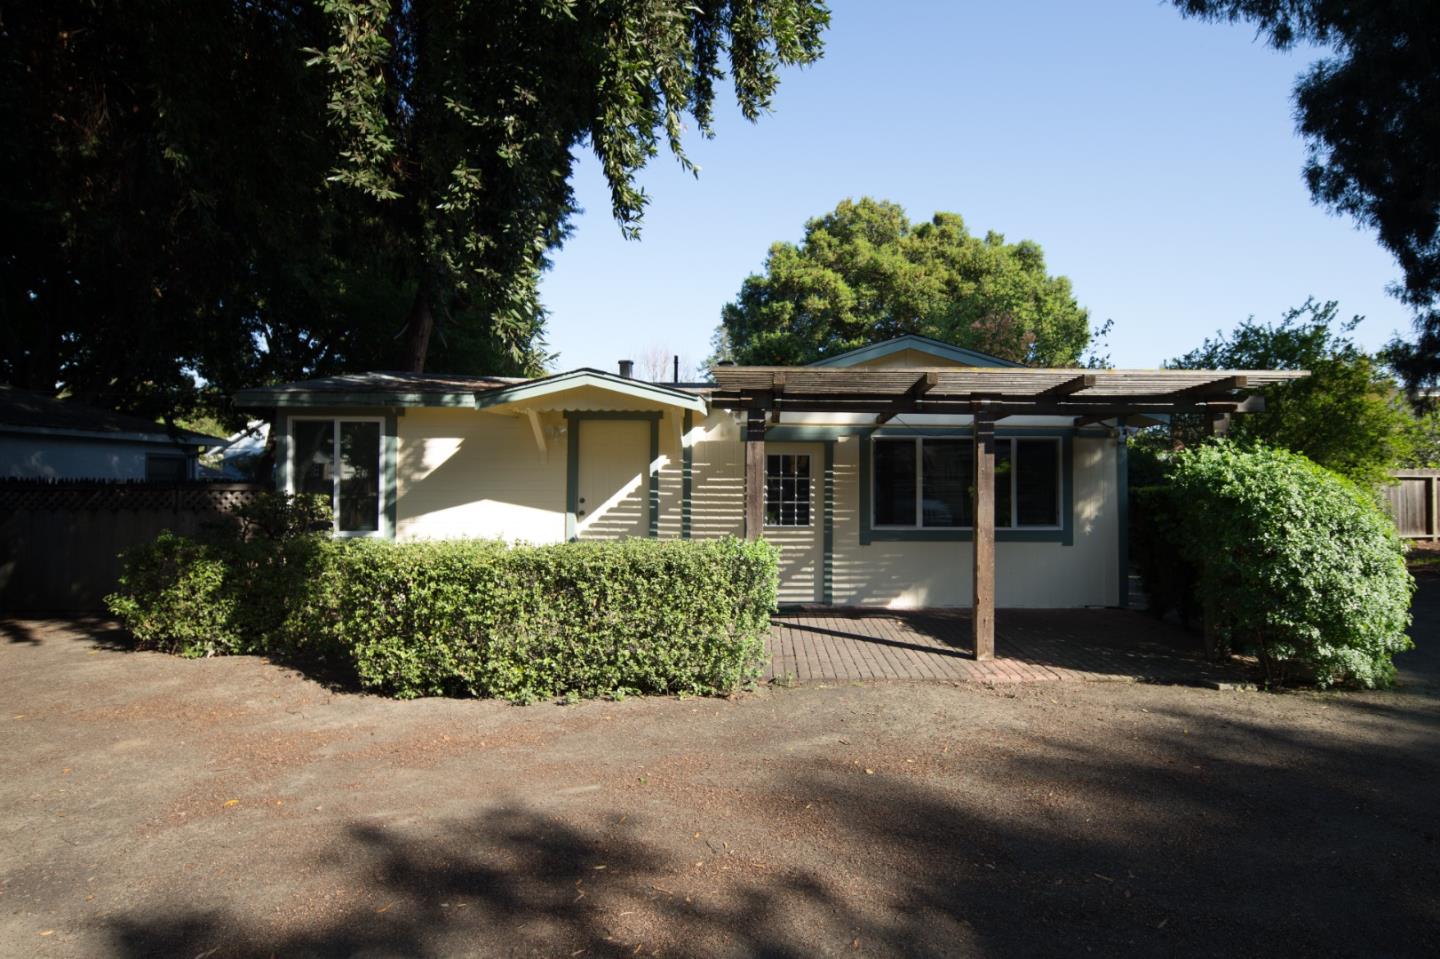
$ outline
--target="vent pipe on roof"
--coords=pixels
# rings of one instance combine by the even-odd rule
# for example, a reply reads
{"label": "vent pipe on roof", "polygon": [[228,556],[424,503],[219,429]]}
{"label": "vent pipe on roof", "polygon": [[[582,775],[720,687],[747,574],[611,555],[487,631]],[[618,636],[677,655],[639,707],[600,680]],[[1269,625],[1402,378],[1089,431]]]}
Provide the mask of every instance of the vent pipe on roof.
{"label": "vent pipe on roof", "polygon": [[618,360],[619,375],[623,378],[633,378],[634,361],[627,359]]}

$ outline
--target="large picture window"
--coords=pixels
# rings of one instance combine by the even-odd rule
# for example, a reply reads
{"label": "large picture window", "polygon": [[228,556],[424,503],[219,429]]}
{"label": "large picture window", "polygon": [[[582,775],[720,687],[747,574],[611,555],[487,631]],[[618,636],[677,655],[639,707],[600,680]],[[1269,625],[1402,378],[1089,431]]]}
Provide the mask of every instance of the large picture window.
{"label": "large picture window", "polygon": [[[874,438],[872,454],[872,525],[877,528],[972,528],[973,522],[974,443],[971,439],[940,437]],[[1031,529],[1058,529],[1061,524],[1061,440],[1053,437],[995,439],[995,523],[998,528]]]}
{"label": "large picture window", "polygon": [[329,498],[334,512],[336,533],[342,535],[373,535],[381,530],[381,421],[367,419],[291,419],[291,475],[293,492],[318,494]]}

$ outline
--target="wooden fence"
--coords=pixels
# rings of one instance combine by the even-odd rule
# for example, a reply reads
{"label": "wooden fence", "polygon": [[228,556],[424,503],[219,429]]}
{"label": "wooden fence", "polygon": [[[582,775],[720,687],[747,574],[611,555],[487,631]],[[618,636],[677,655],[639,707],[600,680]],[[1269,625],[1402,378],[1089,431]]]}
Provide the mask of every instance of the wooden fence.
{"label": "wooden fence", "polygon": [[258,484],[217,483],[153,484],[30,483],[0,481],[0,614],[30,613],[86,613],[103,611],[103,598],[115,589],[119,570],[117,555],[125,547],[151,540],[164,529],[188,536],[256,496],[268,487]]}
{"label": "wooden fence", "polygon": [[1400,533],[1404,538],[1440,540],[1440,497],[1440,470],[1432,469],[1399,471],[1395,474],[1396,484],[1385,488],[1385,494]]}

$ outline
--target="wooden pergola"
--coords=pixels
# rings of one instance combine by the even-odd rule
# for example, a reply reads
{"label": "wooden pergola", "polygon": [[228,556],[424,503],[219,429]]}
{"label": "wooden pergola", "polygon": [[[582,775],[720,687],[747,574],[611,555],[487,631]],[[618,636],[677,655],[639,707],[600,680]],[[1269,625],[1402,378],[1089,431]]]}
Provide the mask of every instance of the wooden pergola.
{"label": "wooden pergola", "polygon": [[863,369],[831,367],[749,367],[722,365],[711,370],[716,386],[710,400],[714,406],[745,411],[745,528],[747,538],[760,538],[763,527],[766,422],[782,411],[861,415],[880,425],[905,414],[971,415],[974,444],[972,630],[976,659],[994,657],[995,557],[995,422],[1012,415],[1070,417],[1076,427],[1114,420],[1121,426],[1128,417],[1186,414],[1206,416],[1216,432],[1224,432],[1232,414],[1264,410],[1264,398],[1248,391],[1308,375],[1305,371],[1201,370],[1102,370],[1019,368]]}

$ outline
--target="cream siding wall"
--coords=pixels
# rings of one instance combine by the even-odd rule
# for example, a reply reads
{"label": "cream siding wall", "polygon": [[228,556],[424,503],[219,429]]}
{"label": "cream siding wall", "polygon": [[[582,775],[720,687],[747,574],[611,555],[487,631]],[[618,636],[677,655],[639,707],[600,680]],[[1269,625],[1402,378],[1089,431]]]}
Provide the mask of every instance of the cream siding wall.
{"label": "cream siding wall", "polygon": [[715,410],[693,429],[694,453],[692,499],[693,506],[692,537],[697,538],[715,538],[727,535],[744,536],[744,473],[742,428],[730,413]]}
{"label": "cream siding wall", "polygon": [[[469,410],[413,408],[397,419],[398,441],[397,539],[491,537],[540,543],[564,541],[567,443],[560,412],[542,413],[549,453],[541,455],[524,416]],[[1115,439],[1078,437],[1073,443],[1074,543],[997,543],[997,604],[1002,607],[1069,607],[1114,605],[1118,594],[1118,520]],[[905,607],[969,605],[971,596],[971,545],[959,542],[879,542],[859,546],[859,437],[849,436],[835,442],[833,600],[836,604]],[[744,479],[742,429],[731,413],[717,410],[705,417],[697,416],[688,438],[693,447],[692,537],[705,538],[744,534]],[[787,603],[819,600],[817,560],[823,523],[819,444],[787,444],[782,448],[812,453],[817,474],[813,529],[772,532],[787,566],[781,594]],[[680,537],[682,518],[682,411],[666,410],[660,424],[660,457],[651,467],[660,470],[659,534],[664,538]]]}
{"label": "cream siding wall", "polygon": [[[563,541],[565,532],[566,447],[564,435],[547,436],[548,453],[542,456],[534,440],[530,424],[523,416],[460,409],[408,408],[397,420],[397,539],[423,539],[481,537],[542,543]],[[543,414],[542,423],[550,431],[564,420],[554,414]]]}

